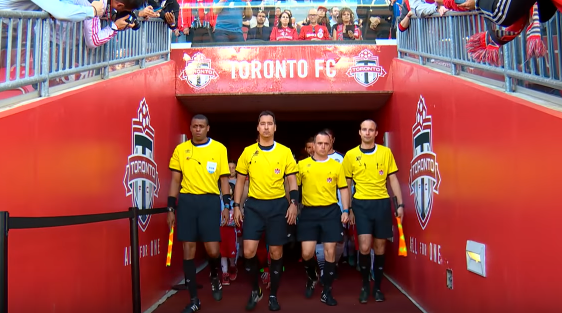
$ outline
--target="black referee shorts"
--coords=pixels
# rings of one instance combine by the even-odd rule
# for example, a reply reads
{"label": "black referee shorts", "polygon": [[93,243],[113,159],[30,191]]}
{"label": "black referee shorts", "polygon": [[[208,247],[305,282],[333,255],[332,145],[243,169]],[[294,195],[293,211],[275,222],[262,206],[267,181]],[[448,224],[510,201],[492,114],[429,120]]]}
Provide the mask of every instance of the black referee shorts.
{"label": "black referee shorts", "polygon": [[266,235],[266,244],[270,246],[282,246],[288,242],[288,225],[286,217],[287,211],[289,204],[286,197],[269,200],[261,200],[253,198],[247,198],[245,205],[243,228],[243,240],[260,240],[264,230]]}
{"label": "black referee shorts", "polygon": [[393,218],[391,208],[390,198],[369,200],[361,200],[353,198],[352,203],[352,209],[355,216],[356,227],[358,235],[364,235],[366,234],[371,235],[375,238],[380,239],[385,239],[393,236],[392,225],[392,220]]}
{"label": "black referee shorts", "polygon": [[221,242],[220,234],[221,208],[220,196],[215,194],[201,194],[203,195],[179,193],[176,222],[177,228],[177,240],[184,242]]}
{"label": "black referee shorts", "polygon": [[343,227],[341,221],[341,211],[338,204],[331,204],[333,205],[310,207],[305,206],[302,211],[297,226],[297,240],[302,242],[307,241],[316,241],[319,243],[330,243],[341,242],[343,239]]}

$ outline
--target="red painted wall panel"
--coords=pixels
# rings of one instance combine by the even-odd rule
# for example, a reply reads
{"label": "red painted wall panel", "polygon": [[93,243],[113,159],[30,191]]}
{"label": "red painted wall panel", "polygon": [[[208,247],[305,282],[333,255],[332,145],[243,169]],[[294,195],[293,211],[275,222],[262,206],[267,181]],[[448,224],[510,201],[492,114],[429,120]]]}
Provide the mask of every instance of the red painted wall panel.
{"label": "red painted wall panel", "polygon": [[[392,66],[394,93],[389,104],[376,114],[381,132],[390,131],[389,144],[397,160],[400,180],[406,206],[404,229],[409,252],[407,258],[397,257],[397,244],[391,245],[387,273],[430,313],[472,312],[561,312],[558,283],[562,278],[559,264],[562,256],[557,228],[562,215],[556,198],[562,169],[559,165],[561,150],[556,138],[562,131],[562,114],[501,92],[407,62],[395,60]],[[425,149],[435,153],[441,180],[437,193],[429,191],[423,194],[433,199],[431,213],[425,223],[419,221],[415,207],[415,194],[410,193],[409,178],[414,156],[413,127],[416,123],[418,109],[422,118],[425,110],[426,130],[430,128],[431,147]],[[487,278],[482,277],[467,271],[465,252],[467,239],[486,244]],[[446,268],[453,269],[454,288],[450,291],[446,286]],[[426,183],[433,172],[425,171]]]}
{"label": "red painted wall panel", "polygon": [[[133,152],[133,132],[132,123],[144,98],[151,116],[149,122],[154,130],[153,142],[154,148],[153,159],[157,166],[160,189],[154,203],[156,207],[165,206],[170,182],[169,159],[183,132],[188,133],[189,114],[175,99],[174,63],[168,63],[127,74],[4,112],[0,114],[0,141],[2,145],[0,156],[0,172],[4,178],[0,182],[1,209],[9,211],[12,216],[49,216],[100,213],[122,211],[133,205],[132,196],[127,196],[124,181],[128,158]],[[9,306],[10,312],[126,312],[131,310],[131,271],[126,258],[129,248],[129,220],[120,220],[93,224],[56,228],[25,230],[10,230],[9,235]],[[175,246],[171,268],[165,268],[168,234],[165,215],[156,215],[147,223],[145,231],[140,230],[142,299],[144,311],[161,297],[181,278],[181,244]]]}

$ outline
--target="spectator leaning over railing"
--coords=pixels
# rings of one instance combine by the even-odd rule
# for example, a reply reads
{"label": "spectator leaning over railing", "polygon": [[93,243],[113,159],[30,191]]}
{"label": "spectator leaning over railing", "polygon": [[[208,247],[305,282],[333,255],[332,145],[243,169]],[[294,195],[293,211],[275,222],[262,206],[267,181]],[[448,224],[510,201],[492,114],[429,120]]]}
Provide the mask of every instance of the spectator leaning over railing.
{"label": "spectator leaning over railing", "polygon": [[399,15],[396,20],[398,27],[398,29],[402,32],[406,31],[409,27],[410,25],[410,20],[413,15],[414,17],[414,11],[411,11],[410,8],[409,0],[403,0],[403,2],[399,4],[398,3],[399,11]]}
{"label": "spectator leaning over railing", "polygon": [[[101,26],[101,20],[97,16],[92,19],[84,21],[83,28],[84,35],[86,46],[90,48],[96,48],[108,42],[116,35],[118,31],[122,31],[128,28],[134,28],[137,22],[134,21],[134,15],[132,15],[132,11],[136,10],[144,4],[144,0],[110,0],[110,6],[105,6],[108,0],[101,0],[104,4],[104,12],[109,18],[109,24],[102,29]],[[71,0],[76,4],[88,5],[90,0]]]}
{"label": "spectator leaning over railing", "polygon": [[540,33],[540,23],[545,23],[553,17],[557,10],[562,11],[562,0],[541,0],[537,2],[534,0],[513,0],[505,2],[501,0],[469,0],[457,6],[462,10],[475,10],[486,18],[487,31],[473,35],[467,43],[467,51],[471,57],[477,61],[485,61],[493,65],[500,65],[499,51],[499,47],[508,43],[516,38],[526,27],[527,45],[526,49],[527,57],[541,57],[546,55],[547,51]]}
{"label": "spectator leaning over railing", "polygon": [[148,0],[148,4],[154,8],[154,12],[158,14],[158,16],[166,22],[171,30],[175,30],[177,27],[177,22],[179,18],[179,14],[180,8],[179,4],[177,0]]}
{"label": "spectator leaning over railing", "polygon": [[69,3],[68,1],[56,0],[0,0],[0,10],[39,11],[43,10],[49,13],[53,17],[58,20],[76,22],[94,18],[95,16],[100,17],[104,14],[105,6],[102,1],[94,1],[87,6]]}

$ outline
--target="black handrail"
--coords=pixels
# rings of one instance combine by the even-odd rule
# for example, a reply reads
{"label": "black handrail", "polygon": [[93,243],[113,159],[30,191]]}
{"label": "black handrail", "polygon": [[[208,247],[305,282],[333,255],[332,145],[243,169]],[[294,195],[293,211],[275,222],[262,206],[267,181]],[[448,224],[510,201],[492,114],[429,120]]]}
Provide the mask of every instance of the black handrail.
{"label": "black handrail", "polygon": [[54,227],[76,225],[124,219],[128,218],[130,222],[131,265],[131,270],[133,313],[141,313],[140,275],[139,252],[138,225],[138,216],[159,214],[168,212],[167,208],[156,208],[148,210],[140,210],[136,207],[132,207],[127,211],[108,213],[68,216],[44,217],[10,217],[8,212],[4,211],[0,211],[0,252],[2,255],[0,257],[0,313],[8,313],[8,232],[12,229],[24,229]]}

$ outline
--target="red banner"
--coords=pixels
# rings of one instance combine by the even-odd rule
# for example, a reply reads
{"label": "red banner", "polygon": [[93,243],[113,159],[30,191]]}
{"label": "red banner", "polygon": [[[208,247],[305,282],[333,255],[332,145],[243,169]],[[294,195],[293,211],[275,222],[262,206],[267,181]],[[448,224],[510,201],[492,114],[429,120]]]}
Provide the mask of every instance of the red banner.
{"label": "red banner", "polygon": [[362,45],[347,45],[341,46],[325,45],[301,46],[261,46],[239,47],[215,47],[172,50],[172,59],[176,61],[177,83],[177,95],[198,94],[263,94],[301,92],[312,93],[375,91],[392,91],[386,82],[392,59],[397,56],[396,46]]}

